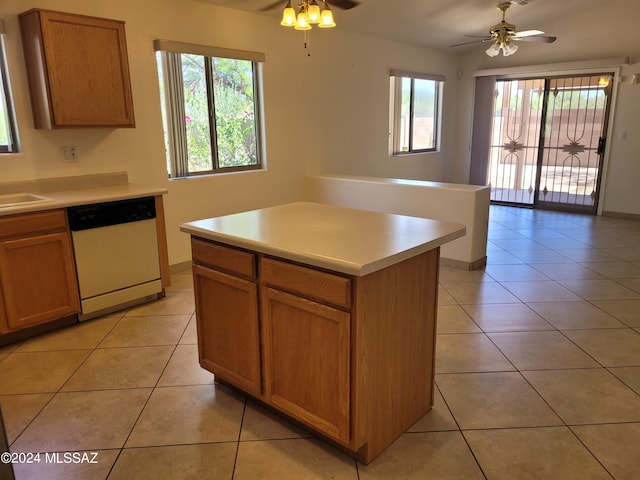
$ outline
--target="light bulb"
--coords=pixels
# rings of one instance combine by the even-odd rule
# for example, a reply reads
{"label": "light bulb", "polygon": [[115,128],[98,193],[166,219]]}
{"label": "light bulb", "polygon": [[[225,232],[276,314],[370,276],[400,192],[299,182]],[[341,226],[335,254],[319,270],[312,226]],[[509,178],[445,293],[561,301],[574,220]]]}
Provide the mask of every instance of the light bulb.
{"label": "light bulb", "polygon": [[332,28],[336,26],[332,13],[325,1],[325,6],[321,13],[320,23],[318,24],[319,28]]}
{"label": "light bulb", "polygon": [[309,25],[309,20],[307,17],[307,11],[306,11],[303,6],[298,13],[298,21],[295,27],[296,30],[311,30],[311,25]]}
{"label": "light bulb", "polygon": [[503,55],[505,56],[509,56],[514,54],[518,49],[518,45],[508,42],[510,43],[505,43],[503,46]]}
{"label": "light bulb", "polygon": [[281,23],[282,26],[296,26],[296,16],[295,9],[291,5],[289,0],[289,2],[283,11],[283,15]]}
{"label": "light bulb", "polygon": [[500,47],[497,42],[495,42],[486,50],[486,54],[491,57],[494,57],[498,55],[500,51]]}
{"label": "light bulb", "polygon": [[307,12],[307,17],[310,24],[318,24],[320,21],[320,14],[321,16],[320,8],[316,1],[317,0],[311,0],[308,7]]}

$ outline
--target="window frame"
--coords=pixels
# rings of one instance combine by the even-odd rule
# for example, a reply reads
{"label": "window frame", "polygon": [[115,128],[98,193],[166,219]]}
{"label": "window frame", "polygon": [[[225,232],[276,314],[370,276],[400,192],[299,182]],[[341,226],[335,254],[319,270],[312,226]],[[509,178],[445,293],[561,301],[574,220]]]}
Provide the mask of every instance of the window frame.
{"label": "window frame", "polygon": [[[154,45],[162,71],[162,81],[165,91],[161,93],[161,99],[164,103],[163,116],[163,123],[167,131],[165,135],[165,144],[167,148],[167,166],[170,179],[186,178],[235,172],[263,170],[265,163],[264,125],[262,91],[262,66],[265,60],[265,54],[257,52],[252,52],[163,40],[155,40]],[[212,69],[214,58],[224,58],[235,60],[252,62],[253,104],[256,157],[256,164],[230,166],[220,166],[218,149],[215,106],[215,100],[212,77]],[[175,118],[184,118],[184,101],[182,77],[182,70],[180,70],[180,78],[171,80],[172,74],[168,63],[179,61],[182,54],[194,55],[203,57],[204,63],[209,130],[211,145],[211,169],[189,172],[188,161],[188,151],[186,147],[186,121],[175,121]],[[176,105],[172,105],[166,90],[171,84],[177,91],[171,95],[177,94],[178,112],[176,112]],[[183,147],[179,149],[177,142]]]}
{"label": "window frame", "polygon": [[[392,69],[390,73],[390,143],[389,148],[391,156],[399,156],[438,152],[440,152],[442,126],[443,96],[446,77],[442,75],[412,72]],[[433,146],[428,148],[413,148],[414,142],[414,131],[413,127],[415,103],[415,80],[434,81]],[[408,133],[409,139],[409,145],[407,150],[401,150],[402,135],[401,130],[403,83],[404,78],[410,80],[409,119]]]}
{"label": "window frame", "polygon": [[2,102],[6,115],[5,119],[6,125],[6,132],[8,139],[7,143],[0,144],[0,154],[11,154],[20,152],[20,145],[14,106],[13,103],[11,86],[8,69],[4,37],[6,32],[4,22],[1,18],[0,20],[0,102]]}

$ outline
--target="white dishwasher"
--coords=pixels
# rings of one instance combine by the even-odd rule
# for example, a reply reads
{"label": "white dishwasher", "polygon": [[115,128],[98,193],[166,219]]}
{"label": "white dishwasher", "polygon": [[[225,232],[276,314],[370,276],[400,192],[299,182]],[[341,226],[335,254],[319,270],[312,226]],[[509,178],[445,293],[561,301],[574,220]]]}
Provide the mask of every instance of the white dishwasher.
{"label": "white dishwasher", "polygon": [[81,313],[78,320],[85,320],[114,310],[146,301],[156,300],[162,289],[161,284],[156,224],[155,201],[153,197],[146,197],[72,207],[68,208],[69,223],[71,231],[81,300]]}

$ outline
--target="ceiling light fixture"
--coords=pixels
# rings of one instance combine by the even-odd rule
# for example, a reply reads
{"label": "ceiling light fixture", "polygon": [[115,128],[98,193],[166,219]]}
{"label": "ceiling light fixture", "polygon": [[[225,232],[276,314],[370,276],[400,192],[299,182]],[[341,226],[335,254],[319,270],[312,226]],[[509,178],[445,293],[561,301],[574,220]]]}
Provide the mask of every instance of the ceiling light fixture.
{"label": "ceiling light fixture", "polygon": [[486,54],[491,57],[497,56],[500,52],[502,50],[504,56],[509,56],[514,54],[518,49],[518,45],[510,41],[507,35],[498,35],[495,42],[486,50]]}
{"label": "ceiling light fixture", "polygon": [[307,31],[312,29],[312,25],[316,25],[320,28],[332,28],[336,26],[332,13],[326,1],[320,0],[323,5],[322,10],[316,0],[301,0],[298,6],[298,14],[291,4],[291,0],[288,0],[287,4],[284,9],[281,25],[287,27],[293,27],[297,30]]}
{"label": "ceiling light fixture", "polygon": [[[309,48],[309,35],[312,25],[316,25],[320,28],[332,28],[336,26],[332,13],[326,1],[321,0],[323,5],[322,10],[316,0],[301,0],[298,6],[298,10],[297,14],[291,4],[291,0],[288,0],[283,12],[281,25],[287,27],[293,27],[294,29],[304,31],[304,43],[305,49]],[[310,56],[309,49],[306,55]]]}

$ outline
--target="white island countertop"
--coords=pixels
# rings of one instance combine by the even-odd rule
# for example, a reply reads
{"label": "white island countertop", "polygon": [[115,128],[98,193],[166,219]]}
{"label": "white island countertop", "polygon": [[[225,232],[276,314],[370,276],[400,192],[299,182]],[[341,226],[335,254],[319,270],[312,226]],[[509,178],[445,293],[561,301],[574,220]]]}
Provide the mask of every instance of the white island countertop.
{"label": "white island countertop", "polygon": [[465,235],[466,229],[464,225],[415,217],[375,212],[307,202],[299,202],[185,223],[179,229],[194,236],[286,259],[351,275],[363,276],[433,249]]}

